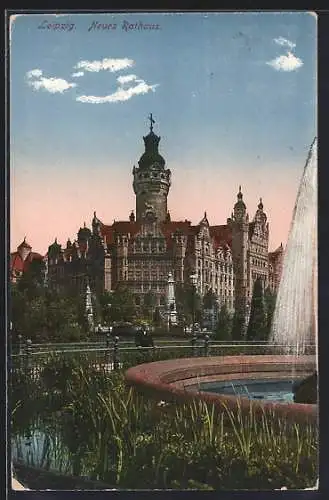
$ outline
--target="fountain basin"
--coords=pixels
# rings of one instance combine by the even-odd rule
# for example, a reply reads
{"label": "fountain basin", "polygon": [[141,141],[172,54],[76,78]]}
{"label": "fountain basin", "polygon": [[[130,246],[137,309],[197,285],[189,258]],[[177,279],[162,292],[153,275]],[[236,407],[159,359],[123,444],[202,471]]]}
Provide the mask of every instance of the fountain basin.
{"label": "fountain basin", "polygon": [[316,404],[304,404],[263,400],[251,400],[240,395],[219,394],[198,390],[199,384],[213,382],[240,380],[252,381],[257,380],[286,380],[306,377],[314,371],[315,367],[314,356],[301,356],[297,357],[288,355],[246,356],[227,356],[191,358],[161,361],[142,364],[128,369],[125,374],[126,383],[142,393],[154,399],[172,403],[181,403],[198,400],[214,405],[216,411],[221,412],[226,408],[233,410],[240,408],[243,412],[249,412],[252,404],[256,416],[261,417],[264,413],[269,412],[292,422],[303,423],[317,423],[318,417],[318,409]]}
{"label": "fountain basin", "polygon": [[193,386],[189,386],[187,390],[195,390],[205,392],[209,392],[217,394],[228,394],[238,396],[246,397],[249,399],[255,399],[267,401],[287,402],[294,403],[294,395],[293,388],[295,382],[300,383],[305,379],[297,377],[293,379],[290,377],[284,377],[277,379],[246,379],[242,380],[236,379],[229,381],[224,381],[204,382]]}

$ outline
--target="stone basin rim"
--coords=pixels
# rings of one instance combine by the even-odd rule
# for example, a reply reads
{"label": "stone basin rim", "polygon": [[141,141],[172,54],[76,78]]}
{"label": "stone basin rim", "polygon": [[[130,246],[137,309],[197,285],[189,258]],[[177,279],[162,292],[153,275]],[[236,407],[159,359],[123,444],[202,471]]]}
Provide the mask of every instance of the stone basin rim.
{"label": "stone basin rim", "polygon": [[152,398],[169,402],[182,403],[193,400],[199,400],[215,405],[218,411],[223,411],[224,405],[232,409],[239,407],[244,411],[249,411],[251,403],[258,413],[274,410],[276,414],[293,421],[318,423],[318,404],[284,403],[260,400],[252,400],[239,396],[216,394],[204,391],[188,391],[181,386],[184,381],[200,378],[200,382],[207,381],[207,377],[217,375],[222,377],[235,375],[237,379],[242,373],[247,378],[253,379],[272,374],[280,378],[280,374],[285,375],[292,370],[293,364],[297,374],[305,376],[315,370],[315,361],[314,356],[307,355],[296,357],[292,355],[241,355],[237,356],[221,356],[190,358],[184,358],[146,363],[129,368],[125,373],[125,378],[127,385],[134,387],[137,391],[148,395]]}

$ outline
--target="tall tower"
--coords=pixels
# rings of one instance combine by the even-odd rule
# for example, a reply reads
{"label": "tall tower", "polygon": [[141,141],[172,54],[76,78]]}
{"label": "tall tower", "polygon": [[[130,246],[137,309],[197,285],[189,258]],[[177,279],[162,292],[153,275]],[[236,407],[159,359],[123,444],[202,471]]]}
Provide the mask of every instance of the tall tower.
{"label": "tall tower", "polygon": [[150,123],[150,131],[148,135],[143,138],[145,147],[145,151],[138,162],[139,167],[133,167],[133,186],[136,197],[136,220],[139,222],[145,219],[156,219],[161,222],[166,220],[167,214],[167,196],[169,191],[171,180],[171,173],[169,169],[165,169],[165,160],[159,153],[158,149],[159,143],[161,138],[153,132],[153,125],[155,122],[151,113],[149,117]]}
{"label": "tall tower", "polygon": [[235,312],[240,315],[242,320],[242,335],[246,326],[247,316],[248,290],[248,248],[249,226],[249,217],[246,210],[246,206],[243,200],[243,195],[241,191],[241,186],[239,186],[239,191],[237,195],[237,201],[234,206],[234,211],[230,220],[230,224],[232,229],[232,251],[234,275],[235,287]]}

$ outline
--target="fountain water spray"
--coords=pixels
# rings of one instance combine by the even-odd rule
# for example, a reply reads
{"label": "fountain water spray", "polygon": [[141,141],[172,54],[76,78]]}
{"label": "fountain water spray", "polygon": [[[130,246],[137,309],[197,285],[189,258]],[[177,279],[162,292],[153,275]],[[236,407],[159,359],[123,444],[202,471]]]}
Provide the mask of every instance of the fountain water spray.
{"label": "fountain water spray", "polygon": [[283,354],[293,354],[297,356],[304,354],[307,344],[315,344],[317,350],[317,142],[316,137],[311,146],[300,185],[293,214],[287,245],[285,251],[282,272],[273,319],[270,343],[283,345]]}

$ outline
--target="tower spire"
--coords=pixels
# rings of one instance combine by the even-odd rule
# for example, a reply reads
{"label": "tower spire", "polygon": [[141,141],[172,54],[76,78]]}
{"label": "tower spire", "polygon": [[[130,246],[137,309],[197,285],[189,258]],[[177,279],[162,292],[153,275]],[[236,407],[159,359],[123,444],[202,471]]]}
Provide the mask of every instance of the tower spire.
{"label": "tower spire", "polygon": [[148,118],[150,121],[150,132],[154,131],[153,130],[153,125],[155,122],[154,118],[153,120],[153,115],[151,112]]}

